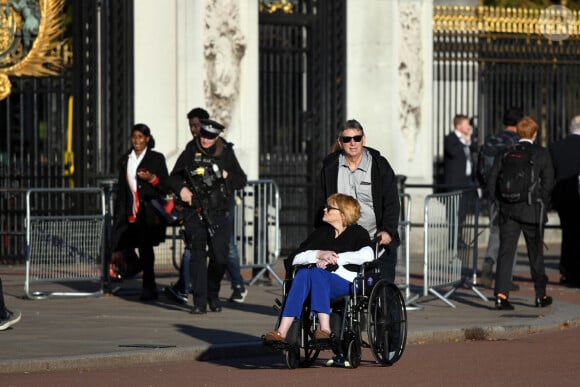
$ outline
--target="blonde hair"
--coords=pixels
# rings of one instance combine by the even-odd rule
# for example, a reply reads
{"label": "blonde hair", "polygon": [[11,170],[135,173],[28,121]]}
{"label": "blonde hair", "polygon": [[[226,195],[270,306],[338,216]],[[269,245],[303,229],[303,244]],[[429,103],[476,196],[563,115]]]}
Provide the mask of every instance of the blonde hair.
{"label": "blonde hair", "polygon": [[359,202],[351,196],[339,193],[335,193],[327,199],[327,203],[335,202],[340,211],[343,215],[345,220],[345,226],[349,226],[357,223],[361,215],[361,211]]}

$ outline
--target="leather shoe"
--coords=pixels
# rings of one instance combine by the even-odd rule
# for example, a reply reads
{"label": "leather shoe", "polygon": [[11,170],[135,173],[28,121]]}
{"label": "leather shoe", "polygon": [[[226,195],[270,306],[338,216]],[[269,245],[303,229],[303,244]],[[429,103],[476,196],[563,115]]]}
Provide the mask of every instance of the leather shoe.
{"label": "leather shoe", "polygon": [[209,300],[208,298],[208,303],[209,307],[212,312],[220,312],[222,311],[222,307],[220,302],[219,299],[214,298],[210,298]]}
{"label": "leather shoe", "polygon": [[280,342],[285,341],[285,338],[277,331],[272,331],[267,333],[266,333],[263,338],[264,341],[269,342]]}
{"label": "leather shoe", "polygon": [[320,329],[316,329],[314,333],[314,336],[316,340],[326,340],[330,339],[331,335],[331,333],[327,331]]}
{"label": "leather shoe", "polygon": [[551,296],[546,296],[546,295],[542,297],[536,297],[535,302],[535,306],[538,307],[544,307],[548,306],[552,304],[553,300]]}
{"label": "leather shoe", "polygon": [[497,296],[495,304],[495,308],[498,310],[514,310],[514,306],[506,299],[505,299],[498,297]]}
{"label": "leather shoe", "polygon": [[157,300],[158,298],[158,293],[156,289],[157,288],[143,288],[140,297],[139,296],[140,301],[150,301]]}
{"label": "leather shoe", "polygon": [[207,312],[207,310],[205,306],[201,307],[202,306],[195,306],[191,309],[190,313],[193,314],[197,315],[206,314]]}

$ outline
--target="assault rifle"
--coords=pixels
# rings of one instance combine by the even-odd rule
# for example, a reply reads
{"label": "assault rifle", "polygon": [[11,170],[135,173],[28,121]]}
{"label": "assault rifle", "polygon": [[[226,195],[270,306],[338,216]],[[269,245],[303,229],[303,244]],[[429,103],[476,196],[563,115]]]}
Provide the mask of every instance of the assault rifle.
{"label": "assault rifle", "polygon": [[185,174],[188,183],[188,187],[193,192],[192,206],[196,211],[199,217],[206,225],[210,237],[214,235],[218,227],[218,226],[207,210],[210,208],[210,195],[213,193],[211,188],[214,183],[215,178],[211,176],[206,176],[204,167],[200,167],[190,171],[186,169]]}

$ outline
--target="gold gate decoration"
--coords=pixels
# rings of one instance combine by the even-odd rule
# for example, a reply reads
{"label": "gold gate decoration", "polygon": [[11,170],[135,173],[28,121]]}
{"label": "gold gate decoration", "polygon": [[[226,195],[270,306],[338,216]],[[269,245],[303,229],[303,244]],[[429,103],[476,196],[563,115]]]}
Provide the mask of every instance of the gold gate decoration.
{"label": "gold gate decoration", "polygon": [[65,0],[0,0],[0,101],[10,95],[12,86],[8,76],[57,76],[62,65],[61,52],[63,43],[60,39],[64,31],[62,13]]}
{"label": "gold gate decoration", "polygon": [[493,33],[542,35],[549,31],[565,33],[574,39],[580,38],[579,12],[560,6],[553,6],[543,9],[504,8],[485,6],[435,6],[433,18],[433,32],[485,33]]}

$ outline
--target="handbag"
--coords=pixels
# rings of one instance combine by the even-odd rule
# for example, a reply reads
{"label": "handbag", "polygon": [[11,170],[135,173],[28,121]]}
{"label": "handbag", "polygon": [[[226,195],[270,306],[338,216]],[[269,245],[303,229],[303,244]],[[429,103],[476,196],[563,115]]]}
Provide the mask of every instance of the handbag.
{"label": "handbag", "polygon": [[168,199],[158,197],[150,200],[150,203],[155,212],[167,226],[178,226],[184,224],[184,215],[182,210],[180,206],[176,206],[176,198],[172,197]]}

